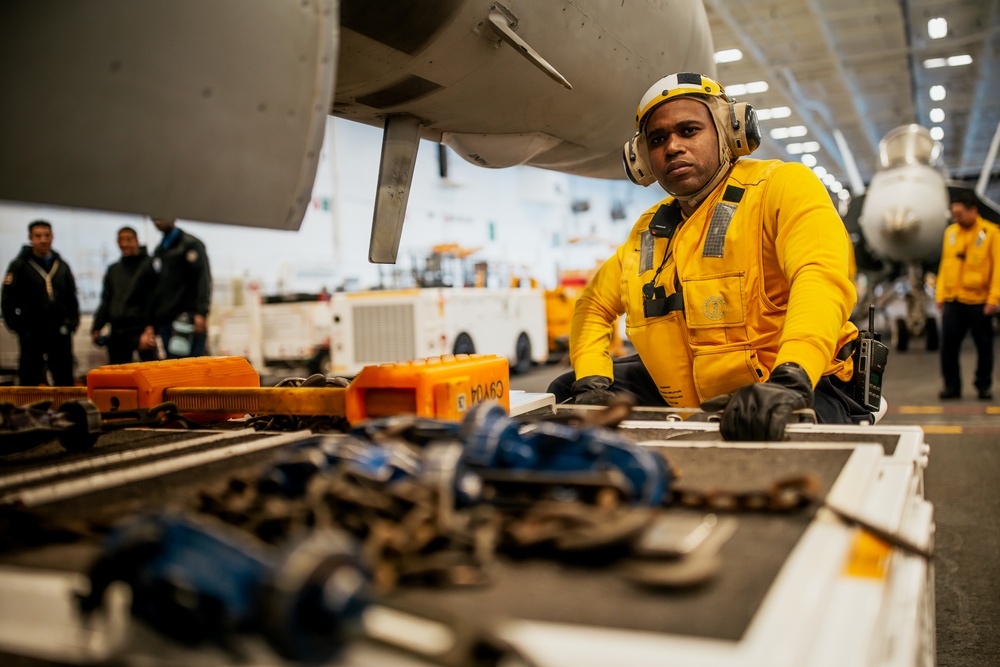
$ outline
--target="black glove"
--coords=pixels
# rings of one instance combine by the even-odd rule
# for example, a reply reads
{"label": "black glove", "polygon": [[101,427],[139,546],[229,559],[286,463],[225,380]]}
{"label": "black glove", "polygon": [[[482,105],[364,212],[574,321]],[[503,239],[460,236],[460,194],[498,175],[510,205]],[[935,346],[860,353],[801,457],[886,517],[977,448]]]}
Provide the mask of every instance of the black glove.
{"label": "black glove", "polygon": [[798,364],[784,363],[774,369],[768,381],[745,386],[730,395],[717,396],[701,404],[701,408],[707,412],[722,411],[720,429],[723,439],[733,441],[778,441],[783,439],[786,426],[794,411],[812,407],[814,396],[811,382],[806,372]]}
{"label": "black glove", "polygon": [[598,405],[606,405],[616,398],[616,394],[610,390],[612,383],[611,379],[603,376],[593,375],[576,380],[571,387],[572,396],[570,402],[577,404]]}

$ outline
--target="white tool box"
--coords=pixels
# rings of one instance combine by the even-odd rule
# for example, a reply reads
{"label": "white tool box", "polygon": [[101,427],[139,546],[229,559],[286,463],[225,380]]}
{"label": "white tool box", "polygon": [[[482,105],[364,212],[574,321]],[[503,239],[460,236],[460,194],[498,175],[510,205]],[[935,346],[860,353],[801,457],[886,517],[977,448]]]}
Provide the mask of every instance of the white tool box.
{"label": "white tool box", "polygon": [[[797,541],[738,639],[511,619],[496,630],[539,665],[670,665],[674,667],[712,667],[929,666],[935,663],[934,583],[932,562],[922,556],[875,545],[828,509],[819,509]],[[789,427],[790,440],[780,443],[738,444],[721,441],[716,425],[679,422],[627,422],[622,425],[648,445],[662,447],[669,461],[673,450],[699,449],[716,462],[741,451],[794,459],[816,450],[847,450],[849,454],[827,494],[827,504],[929,550],[934,544],[933,508],[923,495],[923,476],[929,453],[920,427],[799,425]],[[723,546],[723,576],[748,576],[738,553],[728,554]],[[705,590],[683,593],[681,607],[697,608],[698,597],[716,594],[711,584]],[[668,594],[664,594],[664,605],[675,605]],[[738,469],[726,479],[739,478]]]}

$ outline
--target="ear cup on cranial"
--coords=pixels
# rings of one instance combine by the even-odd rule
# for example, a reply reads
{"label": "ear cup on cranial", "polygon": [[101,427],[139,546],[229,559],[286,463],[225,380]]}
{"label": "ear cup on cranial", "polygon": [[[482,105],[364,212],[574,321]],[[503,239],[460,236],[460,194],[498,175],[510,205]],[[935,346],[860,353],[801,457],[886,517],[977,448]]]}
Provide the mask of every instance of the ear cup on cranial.
{"label": "ear cup on cranial", "polygon": [[761,140],[760,129],[756,113],[751,105],[747,103],[732,102],[729,106],[730,114],[730,131],[729,135],[730,149],[736,157],[748,156],[759,147]]}
{"label": "ear cup on cranial", "polygon": [[623,163],[626,175],[636,185],[649,186],[656,180],[650,165],[645,135],[641,132],[637,132],[623,147]]}

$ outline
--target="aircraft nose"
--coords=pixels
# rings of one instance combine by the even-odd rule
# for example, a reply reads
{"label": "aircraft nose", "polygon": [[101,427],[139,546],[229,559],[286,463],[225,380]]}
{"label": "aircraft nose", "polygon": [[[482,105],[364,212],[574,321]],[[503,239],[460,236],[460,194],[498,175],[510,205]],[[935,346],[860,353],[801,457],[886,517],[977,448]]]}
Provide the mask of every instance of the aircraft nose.
{"label": "aircraft nose", "polygon": [[901,206],[888,209],[883,215],[883,234],[894,240],[902,240],[910,238],[916,234],[919,226],[919,218],[910,208]]}

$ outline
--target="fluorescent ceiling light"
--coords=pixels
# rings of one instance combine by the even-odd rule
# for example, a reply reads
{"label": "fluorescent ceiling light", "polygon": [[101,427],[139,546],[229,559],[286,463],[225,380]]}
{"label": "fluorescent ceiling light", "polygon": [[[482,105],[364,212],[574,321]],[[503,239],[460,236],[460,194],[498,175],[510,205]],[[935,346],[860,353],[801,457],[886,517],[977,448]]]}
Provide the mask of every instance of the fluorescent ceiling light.
{"label": "fluorescent ceiling light", "polygon": [[760,120],[767,120],[785,118],[791,116],[791,108],[782,106],[784,107],[776,107],[764,109],[755,109],[759,121]]}
{"label": "fluorescent ceiling light", "polygon": [[930,129],[930,134],[931,138],[937,141],[941,141],[944,137],[944,133],[943,128],[939,127],[940,126],[935,126]]}
{"label": "fluorescent ceiling light", "polygon": [[756,93],[766,92],[769,87],[766,81],[757,81],[744,84],[735,84],[724,87],[728,96],[737,96]]}
{"label": "fluorescent ceiling light", "polygon": [[803,164],[808,167],[815,167],[817,163],[817,160],[815,156],[811,154],[803,154],[800,159]]}
{"label": "fluorescent ceiling light", "polygon": [[715,63],[725,63],[740,61],[743,57],[742,51],[738,49],[727,49],[716,52],[714,55],[714,59]]}
{"label": "fluorescent ceiling light", "polygon": [[770,136],[775,139],[784,139],[804,136],[808,133],[808,129],[804,126],[790,126],[792,127],[775,128],[770,131]]}
{"label": "fluorescent ceiling light", "polygon": [[938,68],[948,66],[961,66],[970,64],[974,61],[971,56],[967,54],[954,55],[947,58],[934,58],[925,60],[923,64],[928,69]]}
{"label": "fluorescent ceiling light", "polygon": [[931,39],[940,39],[946,37],[948,33],[948,27],[947,20],[944,18],[938,17],[936,18],[929,19],[927,23],[928,35]]}
{"label": "fluorescent ceiling light", "polygon": [[932,123],[940,123],[944,121],[945,117],[945,113],[943,109],[939,108],[932,108],[929,112],[929,117]]}
{"label": "fluorescent ceiling light", "polygon": [[797,154],[818,152],[820,149],[820,144],[817,142],[806,142],[802,143],[794,143],[786,145],[786,151],[790,154]]}
{"label": "fluorescent ceiling light", "polygon": [[933,85],[929,90],[929,95],[932,100],[937,101],[943,101],[946,97],[946,88],[942,85]]}

